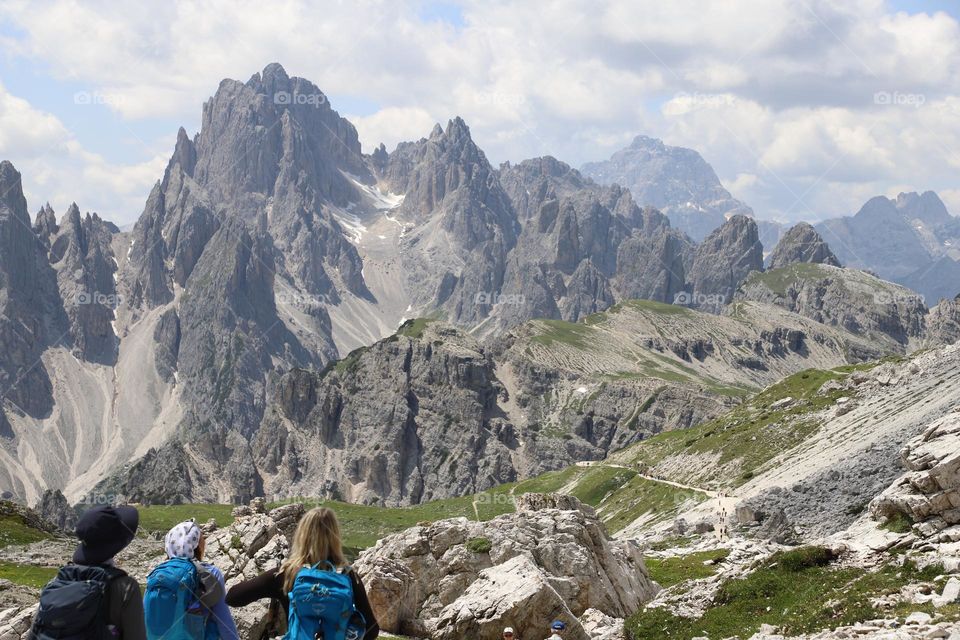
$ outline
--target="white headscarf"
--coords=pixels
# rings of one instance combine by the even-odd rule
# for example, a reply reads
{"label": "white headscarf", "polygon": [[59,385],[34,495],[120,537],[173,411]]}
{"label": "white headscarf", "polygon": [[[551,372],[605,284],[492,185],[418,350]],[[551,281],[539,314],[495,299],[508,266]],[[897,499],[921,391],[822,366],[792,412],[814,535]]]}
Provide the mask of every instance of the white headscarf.
{"label": "white headscarf", "polygon": [[175,558],[194,559],[196,550],[199,545],[202,533],[194,519],[189,519],[174,526],[165,536],[165,550],[169,558]]}

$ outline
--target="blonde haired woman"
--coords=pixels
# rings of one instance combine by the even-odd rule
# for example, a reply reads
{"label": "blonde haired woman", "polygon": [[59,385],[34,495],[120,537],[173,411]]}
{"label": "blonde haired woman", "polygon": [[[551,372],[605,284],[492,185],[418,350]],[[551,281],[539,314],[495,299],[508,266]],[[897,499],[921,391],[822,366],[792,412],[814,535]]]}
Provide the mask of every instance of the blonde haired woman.
{"label": "blonde haired woman", "polygon": [[340,527],[334,511],[327,508],[314,508],[306,513],[297,526],[289,555],[278,568],[266,572],[256,577],[233,586],[226,595],[226,603],[232,607],[242,607],[260,599],[269,598],[279,603],[284,611],[290,612],[290,596],[301,572],[317,567],[345,571],[352,586],[353,602],[357,612],[362,615],[366,630],[362,637],[366,640],[375,640],[379,634],[379,627],[370,606],[364,586],[357,575],[349,568],[342,550]]}

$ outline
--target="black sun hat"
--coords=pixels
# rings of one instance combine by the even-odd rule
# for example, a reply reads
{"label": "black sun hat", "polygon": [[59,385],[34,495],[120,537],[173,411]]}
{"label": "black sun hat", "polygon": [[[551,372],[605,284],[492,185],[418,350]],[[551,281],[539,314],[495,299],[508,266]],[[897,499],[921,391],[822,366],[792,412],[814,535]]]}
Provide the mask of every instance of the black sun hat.
{"label": "black sun hat", "polygon": [[81,541],[74,554],[73,559],[74,564],[89,565],[101,564],[109,560],[133,541],[139,524],[139,513],[133,506],[98,506],[87,511],[80,519],[76,528],[76,535]]}

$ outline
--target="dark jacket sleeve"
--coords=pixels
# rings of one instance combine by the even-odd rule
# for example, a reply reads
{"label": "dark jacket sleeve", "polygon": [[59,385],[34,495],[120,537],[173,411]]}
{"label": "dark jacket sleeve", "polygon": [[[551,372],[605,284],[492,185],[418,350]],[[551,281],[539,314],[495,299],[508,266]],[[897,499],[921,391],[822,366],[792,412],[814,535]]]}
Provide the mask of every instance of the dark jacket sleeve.
{"label": "dark jacket sleeve", "polygon": [[363,584],[359,577],[352,571],[349,573],[353,583],[354,593],[354,604],[363,617],[366,623],[366,632],[364,636],[364,640],[376,640],[379,634],[380,628],[371,607]]}
{"label": "dark jacket sleeve", "polygon": [[274,569],[263,573],[256,577],[239,583],[230,588],[226,596],[226,603],[232,607],[242,607],[261,599],[269,598],[280,600],[286,608],[288,600],[282,589],[282,580],[278,570]]}
{"label": "dark jacket sleeve", "polygon": [[122,640],[146,640],[145,619],[142,594],[139,585],[134,578],[128,576],[115,580],[116,587],[120,592],[121,605],[119,611],[119,626]]}

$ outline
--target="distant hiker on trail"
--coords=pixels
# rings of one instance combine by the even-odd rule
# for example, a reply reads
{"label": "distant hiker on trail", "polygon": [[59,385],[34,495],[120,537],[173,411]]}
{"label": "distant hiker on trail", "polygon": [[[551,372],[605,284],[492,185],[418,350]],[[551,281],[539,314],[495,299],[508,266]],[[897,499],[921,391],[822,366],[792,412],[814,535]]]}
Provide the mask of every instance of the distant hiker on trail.
{"label": "distant hiker on trail", "polygon": [[563,640],[563,633],[566,628],[565,624],[562,621],[556,620],[551,624],[551,634],[547,640]]}
{"label": "distant hiker on trail", "polygon": [[147,633],[150,640],[161,639],[238,640],[238,633],[229,608],[225,601],[225,583],[223,573],[214,565],[202,562],[206,541],[200,527],[192,519],[175,525],[165,536],[164,546],[168,559],[156,567],[148,576],[144,604]]}
{"label": "distant hiker on trail", "polygon": [[503,640],[516,640],[513,628],[508,626],[509,627],[505,627],[502,633]]}
{"label": "distant hiker on trail", "polygon": [[124,640],[146,640],[143,606],[140,588],[136,580],[117,567],[113,557],[133,541],[139,524],[139,514],[135,508],[127,506],[98,506],[87,511],[80,519],[76,528],[76,535],[81,541],[73,556],[73,562],[60,569],[56,577],[45,586],[40,595],[40,604],[27,638],[31,640],[46,640],[56,638],[118,638]]}
{"label": "distant hiker on trail", "polygon": [[314,508],[305,514],[296,529],[289,556],[280,567],[233,586],[227,594],[226,601],[231,607],[241,607],[263,598],[270,598],[278,601],[288,613],[288,629],[285,640],[360,640],[376,640],[380,630],[369,603],[363,584],[347,563],[343,554],[339,524],[333,511],[327,508]]}

